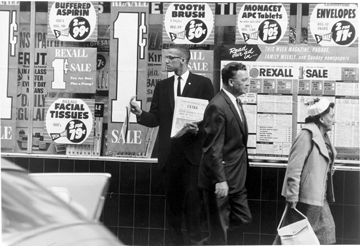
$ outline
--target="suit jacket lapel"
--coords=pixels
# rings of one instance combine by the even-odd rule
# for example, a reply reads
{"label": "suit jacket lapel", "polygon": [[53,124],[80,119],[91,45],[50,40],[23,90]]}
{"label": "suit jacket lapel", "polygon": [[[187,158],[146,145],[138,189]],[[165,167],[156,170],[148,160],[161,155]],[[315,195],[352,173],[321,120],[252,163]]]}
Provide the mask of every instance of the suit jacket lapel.
{"label": "suit jacket lapel", "polygon": [[182,94],[182,96],[186,96],[187,93],[192,86],[193,79],[193,75],[190,71],[189,74],[189,75],[184,87]]}
{"label": "suit jacket lapel", "polygon": [[245,136],[246,134],[245,127],[243,121],[242,123],[238,112],[237,111],[237,110],[233,104],[231,100],[226,94],[226,93],[221,90],[221,92],[224,98],[228,104],[235,117],[238,122],[238,124],[241,130],[244,134]]}
{"label": "suit jacket lapel", "polygon": [[169,98],[170,105],[173,111],[174,109],[175,104],[174,87],[174,76],[170,76],[172,77],[169,77],[165,84],[168,85],[167,87]]}

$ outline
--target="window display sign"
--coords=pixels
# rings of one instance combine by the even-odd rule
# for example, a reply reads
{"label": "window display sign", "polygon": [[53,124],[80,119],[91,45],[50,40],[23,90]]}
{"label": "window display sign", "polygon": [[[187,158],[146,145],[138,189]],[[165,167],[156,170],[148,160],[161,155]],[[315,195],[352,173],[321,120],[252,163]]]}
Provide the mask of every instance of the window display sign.
{"label": "window display sign", "polygon": [[162,51],[160,50],[149,50],[148,74],[147,83],[147,103],[151,103],[155,87],[158,82],[166,77],[167,72],[162,68],[163,63],[162,60]]}
{"label": "window display sign", "polygon": [[156,138],[157,128],[147,128],[136,123],[136,116],[130,113],[129,102],[132,97],[136,95],[136,100],[143,110],[148,110],[149,108],[147,93],[148,57],[149,9],[148,3],[139,3],[135,2],[127,4],[119,2],[113,2],[111,6],[110,47],[111,52],[110,61],[109,102],[109,114],[107,136],[107,151],[105,155],[112,156],[135,157],[150,157],[151,152]]}
{"label": "window display sign", "polygon": [[0,15],[1,22],[0,27],[0,32],[2,36],[0,39],[0,52],[2,56],[0,60],[0,75],[2,80],[0,84],[1,84],[0,94],[1,104],[1,152],[14,152],[15,143],[16,108],[17,94],[18,72],[17,71],[18,52],[19,44],[19,2],[8,5],[3,5],[3,1],[0,5],[1,6]]}
{"label": "window display sign", "polygon": [[56,48],[48,48],[48,57],[47,61],[48,81],[46,84],[48,92],[60,92],[83,93],[95,93],[97,84],[96,85],[97,71],[97,48],[82,48],[78,47],[74,48],[67,47],[67,48],[58,47]]}
{"label": "window display sign", "polygon": [[352,4],[346,3],[326,3],[324,4],[310,4],[309,33],[309,43],[318,44],[322,46],[337,46],[346,47],[350,46],[356,42],[358,42],[358,5],[354,3]]}
{"label": "window display sign", "polygon": [[165,3],[164,8],[165,14],[164,14],[163,37],[163,43],[190,44],[214,44],[214,32],[215,10],[215,3]]}
{"label": "window display sign", "polygon": [[345,49],[338,47],[304,47],[300,45],[283,46],[247,45],[227,45],[222,48],[221,67],[234,60],[242,62],[248,67],[250,80],[249,92],[240,98],[244,103],[244,110],[246,114],[249,127],[249,154],[256,156],[288,156],[292,142],[304,123],[307,115],[305,103],[315,97],[325,97],[330,101],[335,102],[335,112],[336,122],[330,134],[330,138],[338,152],[337,158],[359,159],[360,148],[359,143],[359,86],[358,49],[349,47]]}
{"label": "window display sign", "polygon": [[98,4],[94,4],[91,2],[78,2],[64,1],[60,2],[56,1],[48,4],[49,8],[48,13],[48,38],[52,39],[56,39],[60,41],[81,42],[88,41],[97,41],[98,25],[97,26],[98,10]]}
{"label": "window display sign", "polygon": [[284,44],[288,43],[289,33],[290,4],[270,3],[240,3],[236,5],[238,9],[237,28],[238,30],[236,39],[236,43],[241,43],[245,42],[249,44],[268,44],[266,45]]}
{"label": "window display sign", "polygon": [[[47,53],[46,24],[39,23],[35,25],[35,42],[32,44],[33,39],[31,37],[30,24],[21,22],[19,40],[18,65],[18,71],[17,75],[18,79],[17,94],[16,127],[16,152],[28,152],[27,143],[30,138],[31,130],[32,134],[31,152],[36,153],[51,153],[52,146],[46,145],[45,147],[39,148],[39,138],[43,136],[45,115],[46,109],[45,104],[47,77]],[[34,56],[33,87],[30,91],[31,86],[30,83],[31,79],[30,74],[30,59],[33,54]],[[30,12],[21,12],[21,19],[23,20],[30,19]],[[32,128],[30,131],[28,128],[30,120],[32,121]],[[31,47],[34,44],[34,54],[31,53]],[[33,106],[30,110],[30,100],[33,100]],[[32,120],[29,114],[32,109]]]}
{"label": "window display sign", "polygon": [[91,99],[62,98],[61,98],[57,99],[47,99],[46,105],[49,105],[47,111],[46,115],[45,128],[49,138],[57,144],[88,144],[93,143],[94,138],[93,133],[94,112],[95,100]]}

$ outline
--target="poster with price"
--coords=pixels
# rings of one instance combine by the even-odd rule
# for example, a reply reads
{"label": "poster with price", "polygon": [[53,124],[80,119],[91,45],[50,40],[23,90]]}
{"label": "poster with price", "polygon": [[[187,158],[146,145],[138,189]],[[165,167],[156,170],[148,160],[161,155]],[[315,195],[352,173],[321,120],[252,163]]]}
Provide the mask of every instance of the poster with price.
{"label": "poster with price", "polygon": [[56,1],[48,4],[49,8],[48,13],[48,39],[56,39],[60,41],[81,42],[87,41],[88,42],[93,41],[97,41],[98,27],[97,23],[98,15],[98,4],[94,4],[91,2],[78,2],[66,1],[60,2]]}
{"label": "poster with price", "polygon": [[0,52],[2,55],[2,59],[0,59],[0,74],[2,79],[0,92],[1,104],[1,109],[0,113],[1,117],[1,152],[13,152],[15,144],[15,131],[17,88],[17,69],[18,52],[19,42],[19,2],[12,4],[2,4],[8,2],[1,2],[0,5],[1,10],[0,15],[1,22],[0,29],[2,36],[0,39]]}
{"label": "poster with price", "polygon": [[190,44],[214,44],[214,34],[215,12],[215,3],[164,3],[164,10],[163,39],[163,43]]}
{"label": "poster with price", "polygon": [[47,99],[46,102],[47,108],[45,127],[46,134],[45,139],[49,139],[58,144],[93,144],[94,138],[93,126],[94,118],[94,114],[95,100],[93,99],[58,98],[60,99]]}
{"label": "poster with price", "polygon": [[148,110],[149,106],[147,94],[148,64],[148,59],[149,7],[149,3],[132,2],[128,3],[118,2],[112,2],[111,6],[110,47],[111,52],[110,59],[109,101],[109,112],[107,136],[107,147],[105,155],[109,156],[132,157],[139,157],[141,158],[150,157],[156,138],[157,132],[157,128],[150,128],[137,124],[136,116],[130,113],[129,106],[130,101],[135,95],[135,100],[143,110]]}
{"label": "poster with price", "polygon": [[359,85],[358,48],[352,47],[332,47],[293,45],[278,45],[274,46],[264,45],[244,45],[223,45],[221,52],[221,67],[231,61],[238,61],[243,63],[247,66],[249,73],[249,92],[241,97],[249,128],[249,136],[248,151],[250,155],[258,156],[269,156],[284,157],[288,155],[293,141],[304,123],[307,116],[307,107],[303,104],[316,97],[324,97],[335,104],[335,124],[329,134],[332,141],[337,151],[337,158],[353,159],[358,160],[360,148],[359,143]]}
{"label": "poster with price", "polygon": [[331,46],[350,47],[348,46],[358,47],[358,19],[358,5],[354,3],[353,4],[345,3],[327,3],[325,4],[310,4],[309,8],[309,44],[317,44],[323,46]]}
{"label": "poster with price", "polygon": [[48,51],[47,68],[48,76],[48,80],[46,84],[48,92],[60,92],[83,93],[95,93],[96,89],[97,61],[97,48],[62,48],[49,48]]}
{"label": "poster with price", "polygon": [[97,78],[96,82],[97,82],[96,86],[97,90],[108,90],[109,86],[109,71],[110,67],[109,62],[109,52],[99,52],[98,50],[97,57]]}
{"label": "poster with price", "polygon": [[268,3],[270,4],[258,3],[239,3],[237,6],[237,11],[238,15],[237,20],[237,27],[238,31],[236,34],[236,43],[259,44],[275,45],[276,44],[289,44],[289,28],[290,4]]}

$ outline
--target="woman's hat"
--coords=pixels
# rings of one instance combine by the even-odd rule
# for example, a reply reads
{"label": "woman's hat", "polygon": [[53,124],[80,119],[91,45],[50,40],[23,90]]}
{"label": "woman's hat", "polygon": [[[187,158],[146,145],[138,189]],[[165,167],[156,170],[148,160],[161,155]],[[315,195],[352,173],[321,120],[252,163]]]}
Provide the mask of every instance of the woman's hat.
{"label": "woman's hat", "polygon": [[316,98],[311,101],[305,104],[308,106],[307,113],[308,111],[308,115],[313,117],[322,113],[327,110],[329,106],[333,107],[335,103],[331,103],[328,99],[324,98]]}

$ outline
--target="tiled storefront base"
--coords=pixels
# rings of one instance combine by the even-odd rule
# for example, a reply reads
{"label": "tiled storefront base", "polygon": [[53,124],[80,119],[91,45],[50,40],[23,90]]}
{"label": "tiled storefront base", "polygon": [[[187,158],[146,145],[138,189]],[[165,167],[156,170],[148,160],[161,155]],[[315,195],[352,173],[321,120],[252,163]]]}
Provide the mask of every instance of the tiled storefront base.
{"label": "tiled storefront base", "polygon": [[[106,172],[112,175],[110,187],[101,220],[122,242],[128,245],[167,245],[168,234],[166,223],[166,203],[163,193],[163,187],[161,181],[161,175],[157,168],[157,164],[141,163],[127,163],[81,160],[26,158],[17,158],[11,157],[16,163],[31,172]],[[253,215],[253,222],[246,227],[242,236],[245,245],[268,245],[272,243],[276,234],[276,229],[285,205],[284,199],[280,196],[280,192],[285,172],[285,168],[250,167],[247,182],[249,205]],[[330,204],[336,226],[337,244],[360,244],[360,216],[359,197],[360,193],[359,172],[355,171],[336,171],[334,175],[336,203]],[[204,236],[206,236],[206,225],[204,225]]]}

